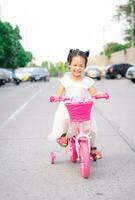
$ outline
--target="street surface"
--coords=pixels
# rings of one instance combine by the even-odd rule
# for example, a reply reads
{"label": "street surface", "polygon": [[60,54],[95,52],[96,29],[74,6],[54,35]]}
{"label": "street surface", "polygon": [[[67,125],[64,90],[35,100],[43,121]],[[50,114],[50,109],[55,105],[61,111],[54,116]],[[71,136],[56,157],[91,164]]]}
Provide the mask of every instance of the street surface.
{"label": "street surface", "polygon": [[85,179],[80,176],[79,167],[79,163],[74,164],[69,162],[68,155],[58,156],[55,166],[50,164],[49,155],[50,151],[54,149],[59,152],[64,152],[63,148],[57,147],[58,145],[46,139],[51,130],[53,117],[57,104],[49,104],[49,98],[55,91],[58,80],[54,78],[47,82],[22,83],[18,86],[8,84],[0,88],[0,200],[82,200],[130,200],[135,199],[135,134],[134,130],[135,124],[135,85],[130,81],[125,79],[119,80],[106,80],[96,81],[96,88],[101,91],[106,91],[110,93],[110,99],[107,101],[102,99],[96,101],[96,119],[98,126],[98,146],[103,152],[103,159],[91,163],[91,174],[89,179]]}

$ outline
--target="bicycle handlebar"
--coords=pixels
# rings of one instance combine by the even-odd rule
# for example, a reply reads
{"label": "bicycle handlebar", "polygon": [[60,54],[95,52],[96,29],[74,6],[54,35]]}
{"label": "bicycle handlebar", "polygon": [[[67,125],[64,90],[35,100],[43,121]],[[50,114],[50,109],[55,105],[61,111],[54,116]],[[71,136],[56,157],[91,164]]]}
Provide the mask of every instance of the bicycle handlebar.
{"label": "bicycle handlebar", "polygon": [[[63,101],[64,102],[65,101],[72,100],[72,98],[60,97],[51,96],[50,98],[50,102],[59,102]],[[95,99],[99,99],[103,98],[107,100],[108,98],[109,100],[109,95],[107,92],[102,95],[94,95],[91,97]],[[86,99],[89,100],[91,99]],[[84,100],[85,100],[85,99],[84,98]]]}
{"label": "bicycle handlebar", "polygon": [[59,102],[63,101],[63,102],[71,99],[72,98],[59,97],[51,96],[50,98],[50,102]]}
{"label": "bicycle handlebar", "polygon": [[97,99],[103,98],[107,99],[105,100],[109,99],[109,95],[106,91],[103,95],[95,95],[91,97]]}

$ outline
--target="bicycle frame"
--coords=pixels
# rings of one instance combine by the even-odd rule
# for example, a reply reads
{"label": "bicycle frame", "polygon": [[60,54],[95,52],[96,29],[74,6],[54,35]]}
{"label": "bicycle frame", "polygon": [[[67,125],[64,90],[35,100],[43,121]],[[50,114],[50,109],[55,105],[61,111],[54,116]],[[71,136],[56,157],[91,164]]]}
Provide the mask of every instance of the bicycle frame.
{"label": "bicycle frame", "polygon": [[[78,159],[80,163],[80,170],[81,174],[84,178],[88,178],[90,174],[90,161],[91,163],[90,155],[91,149],[90,140],[90,136],[87,134],[90,134],[91,129],[91,125],[94,113],[94,105],[93,101],[88,101],[87,103],[83,102],[81,102],[81,106],[80,108],[80,104],[70,104],[74,106],[72,108],[72,106],[68,107],[69,105],[65,103],[69,113],[70,118],[69,129],[71,133],[72,131],[72,125],[73,125],[76,131],[73,132],[72,136],[70,136],[70,133],[67,133],[67,135],[69,139],[69,144],[70,142],[70,141],[74,140],[74,144],[73,142],[71,142],[69,151],[70,155],[70,159],[72,162],[76,162],[77,160]],[[89,123],[89,130],[85,130],[85,126],[86,124],[88,125]],[[86,105],[87,110],[86,112],[85,107]],[[80,111],[82,115],[80,117]],[[75,106],[75,111],[74,113],[74,108]],[[84,114],[83,112],[84,110]]]}
{"label": "bicycle frame", "polygon": [[[76,162],[78,158],[80,162],[80,170],[81,174],[84,178],[88,178],[90,174],[90,165],[91,159],[90,155],[91,149],[90,139],[91,139],[89,135],[84,131],[83,130],[83,124],[82,123],[88,122],[91,129],[91,125],[94,113],[94,102],[91,100],[85,101],[85,99],[77,104],[76,102],[68,102],[72,99],[59,97],[57,100],[55,97],[51,97],[49,102],[62,101],[64,102],[69,114],[70,119],[69,128],[70,132],[71,130],[70,129],[73,123],[74,127],[75,125],[76,130],[72,135],[72,137],[70,133],[68,133],[68,138],[69,144],[68,146],[70,155],[70,159],[72,162]],[[99,97],[97,96],[94,97],[95,99],[102,98],[108,99],[110,97],[109,96],[106,92],[105,94]],[[54,153],[52,151],[51,154],[51,163],[54,164],[54,161],[56,157]],[[89,133],[90,133],[90,129],[89,128],[89,132],[86,132]],[[75,106],[75,111],[74,109]]]}

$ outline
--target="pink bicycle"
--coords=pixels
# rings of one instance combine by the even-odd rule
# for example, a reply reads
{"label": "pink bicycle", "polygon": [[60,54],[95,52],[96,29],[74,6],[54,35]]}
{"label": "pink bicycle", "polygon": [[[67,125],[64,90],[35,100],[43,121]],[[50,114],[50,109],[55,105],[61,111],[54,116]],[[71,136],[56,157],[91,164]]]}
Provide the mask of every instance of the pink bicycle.
{"label": "pink bicycle", "polygon": [[[70,120],[69,126],[69,130],[67,134],[68,136],[68,150],[70,157],[71,162],[75,163],[78,159],[80,163],[80,172],[82,176],[82,177],[87,178],[90,176],[90,168],[91,160],[96,160],[94,157],[90,156],[91,150],[91,144],[90,140],[91,140],[90,136],[88,135],[90,132],[90,128],[94,112],[94,102],[90,99],[84,99],[77,100],[68,98],[64,98],[60,97],[56,99],[55,97],[50,97],[50,102],[62,101],[64,102],[69,114]],[[51,164],[55,163],[56,156],[55,152],[51,152],[50,156],[51,160]],[[104,98],[108,100],[109,96],[106,92],[103,96],[94,96],[95,99]]]}

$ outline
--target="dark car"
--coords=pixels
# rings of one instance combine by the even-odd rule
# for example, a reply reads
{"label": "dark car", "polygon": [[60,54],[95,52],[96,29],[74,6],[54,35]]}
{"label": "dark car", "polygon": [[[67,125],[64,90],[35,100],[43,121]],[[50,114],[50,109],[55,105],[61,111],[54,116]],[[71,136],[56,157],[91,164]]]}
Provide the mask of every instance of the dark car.
{"label": "dark car", "polygon": [[39,80],[49,81],[50,80],[50,76],[49,71],[45,68],[35,68],[31,73],[29,77],[29,79],[31,82],[34,81],[41,81]]}
{"label": "dark car", "polygon": [[89,77],[94,79],[101,80],[102,74],[102,73],[98,68],[94,67],[88,67],[85,72],[85,75]]}
{"label": "dark car", "polygon": [[108,67],[105,73],[105,77],[108,79],[119,79],[126,76],[126,73],[129,67],[133,66],[132,65],[127,63],[121,63],[119,64],[114,64],[109,66],[111,67]]}

